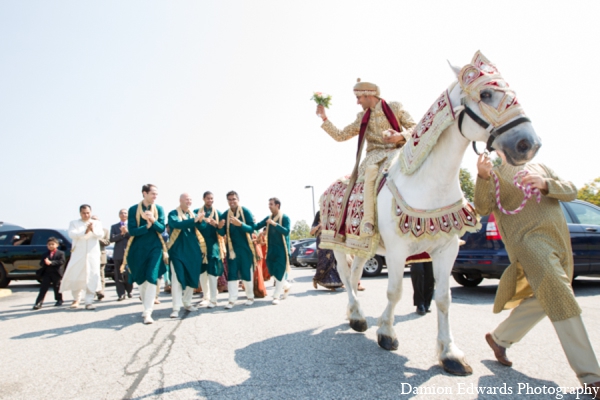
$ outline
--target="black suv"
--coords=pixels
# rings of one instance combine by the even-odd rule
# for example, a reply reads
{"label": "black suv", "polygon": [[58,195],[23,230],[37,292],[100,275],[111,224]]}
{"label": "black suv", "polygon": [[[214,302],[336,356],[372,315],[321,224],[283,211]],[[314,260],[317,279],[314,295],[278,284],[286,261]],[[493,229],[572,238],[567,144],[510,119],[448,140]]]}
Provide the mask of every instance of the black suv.
{"label": "black suv", "polygon": [[[482,229],[477,232],[465,234],[462,239],[466,242],[460,249],[452,271],[453,278],[462,286],[473,287],[479,285],[484,278],[499,279],[504,271],[510,264],[506,250],[494,218],[493,214],[481,218]],[[574,262],[574,277],[586,275],[600,275],[600,207],[581,200],[576,200],[571,202],[560,202],[570,233]]]}
{"label": "black suv", "polygon": [[11,280],[22,280],[37,279],[35,273],[40,267],[40,261],[47,250],[47,241],[49,237],[54,237],[58,239],[60,244],[59,249],[65,252],[65,256],[68,261],[70,256],[71,246],[71,241],[66,230],[36,229],[24,229],[18,230],[4,231],[0,232],[0,288],[6,288]]}

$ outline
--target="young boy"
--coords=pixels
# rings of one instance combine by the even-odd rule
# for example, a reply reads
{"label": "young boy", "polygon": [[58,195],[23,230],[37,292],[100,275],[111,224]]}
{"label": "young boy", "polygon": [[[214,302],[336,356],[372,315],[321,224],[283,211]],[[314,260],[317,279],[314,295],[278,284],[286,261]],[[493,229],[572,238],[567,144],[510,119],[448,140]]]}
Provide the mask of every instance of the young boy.
{"label": "young boy", "polygon": [[61,306],[63,302],[62,299],[62,295],[59,290],[62,277],[64,272],[65,258],[64,252],[58,250],[59,242],[55,237],[50,237],[47,242],[48,251],[44,254],[44,258],[40,261],[42,279],[40,291],[33,308],[35,310],[41,309],[46,294],[51,284],[52,285],[56,302],[54,306]]}

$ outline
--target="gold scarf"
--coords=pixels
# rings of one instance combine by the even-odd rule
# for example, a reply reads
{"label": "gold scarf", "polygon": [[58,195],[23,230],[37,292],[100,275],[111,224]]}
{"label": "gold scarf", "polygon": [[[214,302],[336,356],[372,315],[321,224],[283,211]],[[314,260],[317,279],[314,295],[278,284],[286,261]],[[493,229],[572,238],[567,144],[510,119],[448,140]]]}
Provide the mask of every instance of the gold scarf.
{"label": "gold scarf", "polygon": [[[234,212],[229,208],[227,216],[227,228],[228,238],[229,258],[232,260],[236,258],[236,255],[233,249],[230,231],[230,218]],[[248,244],[252,252],[254,261],[258,261],[259,259],[257,256],[255,248],[251,238],[250,234],[246,233]],[[235,217],[242,220],[243,223],[246,224],[245,217],[241,206],[238,207],[234,216]]]}
{"label": "gold scarf", "polygon": [[[288,250],[284,235],[281,235],[285,251],[286,257],[286,271],[289,275],[290,271],[290,267]],[[265,259],[266,259],[268,252],[268,243],[270,224],[267,223],[266,229],[265,240],[266,244]],[[277,215],[275,217],[271,217],[272,220],[276,223],[281,224],[282,219],[283,215],[281,211],[279,211]]]}
{"label": "gold scarf", "polygon": [[[217,240],[219,245],[220,255],[221,260],[225,258],[226,249],[225,246],[225,238],[217,233]],[[214,207],[211,208],[211,214],[207,217],[214,219],[218,226],[219,220],[219,215]],[[202,209],[205,213],[206,210],[204,205]]]}
{"label": "gold scarf", "polygon": [[[142,207],[143,202],[140,202],[137,207],[136,214],[136,219],[137,225],[139,228],[141,219],[148,221],[144,213]],[[125,265],[127,265],[127,258],[130,247],[135,237],[131,236],[128,241],[125,251],[122,266],[121,264],[120,271],[123,273],[125,269]],[[157,236],[158,236],[162,246],[163,252],[163,260],[168,266],[169,262],[168,253],[166,245],[162,236],[160,233],[156,232]],[[150,205],[150,210],[153,214],[155,219],[158,220],[158,212],[155,204]]]}
{"label": "gold scarf", "polygon": [[[195,226],[194,230],[202,252],[203,256],[203,264],[208,264],[207,257],[207,250],[206,243],[203,237],[199,231]],[[180,229],[173,229],[167,248],[170,249],[173,245],[177,239],[181,231]],[[178,214],[178,217],[181,221],[186,220],[191,217],[188,217],[187,213],[184,213],[180,206],[176,210]],[[191,209],[187,211],[191,216],[194,220],[197,217]]]}

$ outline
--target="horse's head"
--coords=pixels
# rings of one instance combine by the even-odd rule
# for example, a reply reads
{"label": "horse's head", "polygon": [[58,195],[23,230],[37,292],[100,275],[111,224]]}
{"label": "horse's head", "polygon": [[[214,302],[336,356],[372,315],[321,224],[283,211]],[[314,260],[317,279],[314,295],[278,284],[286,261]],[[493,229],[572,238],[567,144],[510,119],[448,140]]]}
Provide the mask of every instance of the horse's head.
{"label": "horse's head", "polygon": [[[535,132],[530,121],[526,116],[513,91],[502,77],[495,66],[478,51],[474,56],[472,62],[460,69],[453,67],[458,79],[458,83],[462,92],[462,103],[465,108],[459,119],[459,128],[465,137],[474,141],[486,141],[488,152],[493,149],[504,152],[507,162],[513,165],[521,165],[533,159],[541,145],[541,141]],[[474,123],[467,123],[466,119],[471,119]]]}

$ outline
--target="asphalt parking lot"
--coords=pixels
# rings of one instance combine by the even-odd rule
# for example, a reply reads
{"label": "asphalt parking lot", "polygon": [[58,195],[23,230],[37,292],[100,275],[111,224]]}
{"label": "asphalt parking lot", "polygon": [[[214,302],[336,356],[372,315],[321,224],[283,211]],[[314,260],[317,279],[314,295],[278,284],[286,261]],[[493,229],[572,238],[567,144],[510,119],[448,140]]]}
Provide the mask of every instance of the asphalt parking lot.
{"label": "asphalt parking lot", "polygon": [[[498,365],[484,339],[484,334],[495,327],[507,314],[491,314],[497,281],[486,280],[477,288],[464,288],[452,282],[451,328],[457,345],[464,351],[474,371],[470,377],[448,376],[437,363],[436,352],[437,319],[435,310],[422,318],[414,312],[410,274],[405,272],[403,297],[396,310],[395,328],[400,340],[399,350],[391,352],[380,349],[376,342],[376,320],[385,307],[386,274],[363,280],[366,291],[359,293],[362,306],[368,318],[369,328],[364,334],[351,331],[345,319],[346,293],[312,289],[312,268],[293,268],[294,285],[289,298],[274,307],[266,297],[249,307],[242,305],[245,296],[241,291],[239,304],[230,311],[224,310],[227,294],[219,294],[220,307],[183,314],[181,319],[169,319],[171,308],[170,294],[162,293],[154,314],[156,323],[146,326],[141,323],[141,303],[137,298],[117,303],[113,284],[106,289],[107,296],[94,311],[54,308],[52,292],[48,293],[44,307],[39,311],[30,311],[39,287],[35,282],[13,282],[10,286],[13,295],[0,298],[0,398],[5,399],[123,399],[259,399],[383,399],[414,398],[506,399],[591,398],[574,394],[556,395],[556,387],[579,387],[578,381],[569,367],[550,322],[545,319],[521,342],[508,351],[514,368]],[[585,278],[575,280],[574,290],[583,310],[583,317],[596,352],[600,355],[600,322],[596,317],[600,309],[600,279]]]}

